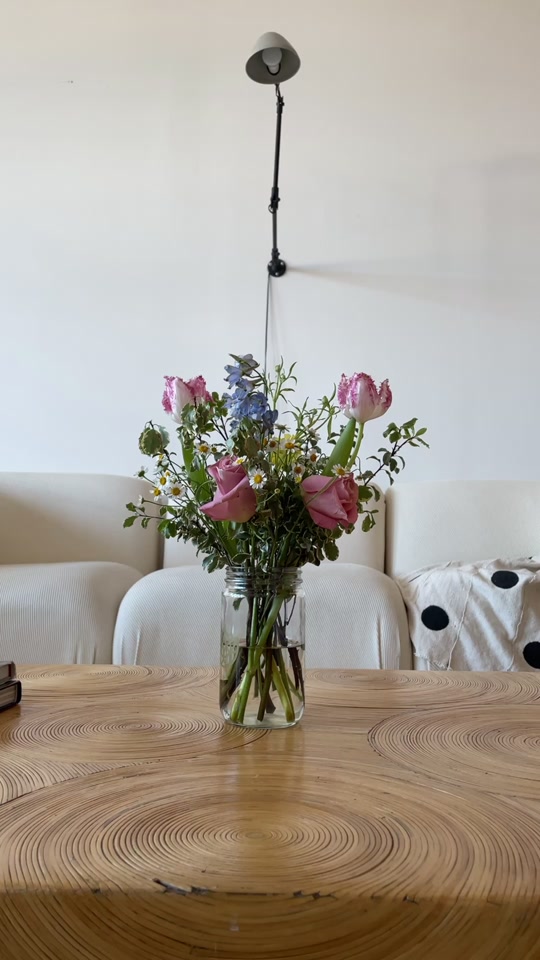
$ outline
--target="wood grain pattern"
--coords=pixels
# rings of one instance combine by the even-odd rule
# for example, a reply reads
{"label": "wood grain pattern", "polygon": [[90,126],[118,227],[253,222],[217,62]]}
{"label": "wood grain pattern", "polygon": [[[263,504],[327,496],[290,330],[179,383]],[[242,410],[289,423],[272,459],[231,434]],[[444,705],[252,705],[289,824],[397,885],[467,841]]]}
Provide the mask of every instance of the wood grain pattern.
{"label": "wood grain pattern", "polygon": [[217,675],[210,670],[96,667],[35,667],[25,671],[22,706],[0,715],[0,915],[2,960],[295,960],[485,960],[540,958],[540,678],[532,674],[450,674],[399,672],[313,671],[309,676],[306,714],[299,728],[277,731],[247,731],[222,725],[217,705]]}

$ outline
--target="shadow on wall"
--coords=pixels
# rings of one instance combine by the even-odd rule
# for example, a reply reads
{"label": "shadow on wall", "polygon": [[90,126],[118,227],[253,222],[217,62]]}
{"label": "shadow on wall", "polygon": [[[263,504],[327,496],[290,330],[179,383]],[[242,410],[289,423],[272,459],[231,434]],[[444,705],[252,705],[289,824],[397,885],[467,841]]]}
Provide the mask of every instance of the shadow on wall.
{"label": "shadow on wall", "polygon": [[[444,179],[430,188],[431,197],[426,197],[430,218],[426,250],[414,256],[401,256],[370,260],[289,266],[288,272],[439,305],[502,315],[518,310],[521,318],[537,319],[540,302],[540,156],[506,157],[473,169],[469,166],[445,171]],[[401,225],[395,234],[404,232]]]}

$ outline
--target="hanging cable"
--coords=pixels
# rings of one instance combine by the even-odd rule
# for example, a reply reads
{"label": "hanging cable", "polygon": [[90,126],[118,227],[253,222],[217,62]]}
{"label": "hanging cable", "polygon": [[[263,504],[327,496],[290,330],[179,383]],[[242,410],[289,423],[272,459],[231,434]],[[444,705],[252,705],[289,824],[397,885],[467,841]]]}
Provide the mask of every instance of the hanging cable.
{"label": "hanging cable", "polygon": [[271,276],[268,272],[267,279],[266,304],[265,325],[264,352],[264,374],[266,377],[267,371],[268,350],[269,330],[270,299]]}

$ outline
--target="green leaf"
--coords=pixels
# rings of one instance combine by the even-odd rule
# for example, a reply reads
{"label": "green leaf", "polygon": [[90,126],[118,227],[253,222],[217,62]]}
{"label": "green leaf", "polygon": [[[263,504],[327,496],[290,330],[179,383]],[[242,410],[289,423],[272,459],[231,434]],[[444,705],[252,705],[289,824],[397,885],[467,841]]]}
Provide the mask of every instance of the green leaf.
{"label": "green leaf", "polygon": [[259,450],[259,445],[253,436],[247,436],[244,443],[245,452],[248,457],[254,457],[258,454]]}
{"label": "green leaf", "polygon": [[340,436],[328,459],[322,475],[331,476],[333,471],[333,467],[339,464],[343,466],[347,465],[352,451],[355,439],[357,424],[354,419],[350,419],[342,431]]}
{"label": "green leaf", "polygon": [[209,489],[206,483],[208,477],[204,466],[194,466],[195,455],[193,446],[186,444],[182,440],[182,447],[184,462],[189,478],[191,487],[199,503],[204,503],[211,499],[209,495]]}
{"label": "green leaf", "polygon": [[369,532],[374,525],[373,519],[370,514],[366,514],[362,523],[362,530],[365,532]]}
{"label": "green leaf", "polygon": [[332,561],[336,561],[339,556],[339,549],[336,543],[332,541],[329,541],[324,544],[324,553],[328,560]]}
{"label": "green leaf", "polygon": [[159,427],[149,424],[144,429],[139,438],[139,448],[142,453],[152,457],[164,452],[169,440],[169,436],[167,432],[163,427]]}
{"label": "green leaf", "polygon": [[151,518],[147,516],[141,520],[141,526],[146,529],[148,526]]}
{"label": "green leaf", "polygon": [[125,519],[123,523],[123,527],[126,528],[133,526],[133,525],[137,519],[137,517],[133,515]]}
{"label": "green leaf", "polygon": [[129,502],[131,503],[126,504],[126,508],[128,511],[135,512],[137,511],[137,509],[133,502]]}
{"label": "green leaf", "polygon": [[219,559],[216,554],[212,554],[209,556],[205,557],[202,564],[204,569],[209,573],[213,572],[218,568],[219,564]]}

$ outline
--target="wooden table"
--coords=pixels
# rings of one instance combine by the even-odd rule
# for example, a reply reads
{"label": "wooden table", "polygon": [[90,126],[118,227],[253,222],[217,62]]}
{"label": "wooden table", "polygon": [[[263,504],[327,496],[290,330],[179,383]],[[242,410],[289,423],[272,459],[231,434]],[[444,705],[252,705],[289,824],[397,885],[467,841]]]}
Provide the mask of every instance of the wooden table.
{"label": "wooden table", "polygon": [[282,731],[247,731],[223,726],[216,704],[218,683],[210,671],[100,667],[35,667],[25,671],[24,703],[0,716],[0,960],[203,960],[432,960],[488,960],[540,958],[540,676],[529,674],[495,674],[316,671],[309,676],[307,713],[299,728]]}

